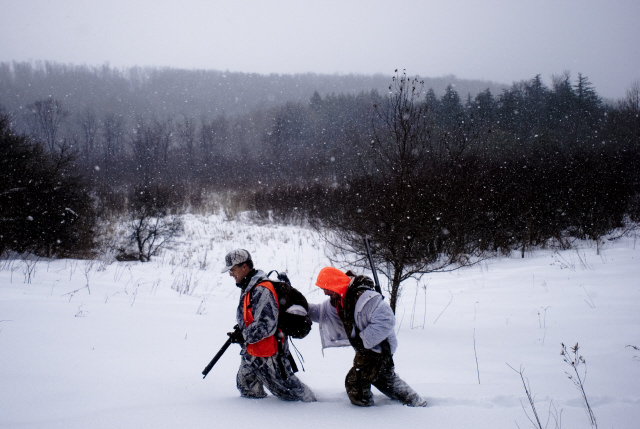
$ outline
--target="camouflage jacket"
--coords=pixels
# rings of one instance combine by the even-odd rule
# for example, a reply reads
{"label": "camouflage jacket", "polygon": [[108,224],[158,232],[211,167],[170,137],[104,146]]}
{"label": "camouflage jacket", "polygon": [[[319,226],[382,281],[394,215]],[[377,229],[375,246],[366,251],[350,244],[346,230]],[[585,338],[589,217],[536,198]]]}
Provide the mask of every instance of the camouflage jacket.
{"label": "camouflage jacket", "polygon": [[[249,279],[245,279],[242,283],[237,286],[242,289],[236,314],[236,319],[238,326],[242,328],[242,333],[246,343],[252,344],[275,334],[277,330],[278,320],[278,305],[274,296],[266,287],[256,287],[257,284],[267,279],[266,274],[260,270],[255,270],[248,275]],[[251,292],[251,302],[254,321],[249,326],[245,326],[243,311],[243,304],[244,296]],[[246,346],[243,345],[243,353],[246,352]]]}

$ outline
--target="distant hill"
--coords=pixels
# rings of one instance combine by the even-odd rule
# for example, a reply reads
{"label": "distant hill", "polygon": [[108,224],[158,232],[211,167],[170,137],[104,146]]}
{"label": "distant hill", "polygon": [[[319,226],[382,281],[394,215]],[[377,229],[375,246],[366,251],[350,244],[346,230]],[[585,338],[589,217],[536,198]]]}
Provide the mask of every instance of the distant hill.
{"label": "distant hill", "polygon": [[[267,108],[290,102],[307,103],[315,91],[324,96],[331,94],[355,94],[372,91],[386,92],[391,81],[392,73],[371,75],[331,75],[310,73],[290,75],[272,74],[268,75],[210,70],[190,70],[170,68],[139,68],[117,69],[106,65],[95,67],[80,65],[53,63],[15,63],[0,63],[0,104],[10,112],[18,113],[37,100],[52,97],[62,102],[67,110],[79,112],[89,107],[99,114],[114,113],[132,116],[138,115],[162,117],[180,115],[211,118],[221,115],[231,116],[247,113],[257,108]],[[452,75],[440,77],[423,77],[426,89],[432,88],[437,95],[442,95],[447,85],[453,85],[463,100],[489,88],[494,95],[500,94],[506,86],[487,81],[459,79]]]}

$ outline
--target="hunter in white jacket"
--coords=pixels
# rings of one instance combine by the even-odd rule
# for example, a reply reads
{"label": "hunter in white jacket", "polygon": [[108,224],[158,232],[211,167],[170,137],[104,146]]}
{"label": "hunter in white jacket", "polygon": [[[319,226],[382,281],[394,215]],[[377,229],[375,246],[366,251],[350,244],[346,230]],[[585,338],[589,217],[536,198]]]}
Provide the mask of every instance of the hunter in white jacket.
{"label": "hunter in white jacket", "polygon": [[[389,343],[392,355],[396,351],[398,342],[395,333],[395,316],[390,307],[379,293],[372,291],[365,291],[356,302],[355,313],[355,323],[359,331],[364,347],[381,354],[381,343],[386,339]],[[309,316],[313,322],[319,323],[320,336],[322,348],[351,346],[343,324],[339,317],[338,312],[330,299],[320,304],[309,303]],[[350,334],[351,338],[356,335],[355,327]]]}
{"label": "hunter in white jacket", "polygon": [[341,347],[351,345],[356,351],[352,368],[346,376],[345,385],[350,400],[355,406],[374,406],[371,384],[389,397],[400,401],[405,405],[423,407],[427,405],[426,401],[395,373],[393,357],[398,344],[394,329],[395,325],[395,315],[380,293],[376,292],[370,278],[363,276],[357,276],[350,272],[345,273],[333,267],[325,267],[320,271],[316,284],[331,298],[320,304],[309,304],[309,315],[312,321],[319,323],[321,341],[323,349],[329,347]]}

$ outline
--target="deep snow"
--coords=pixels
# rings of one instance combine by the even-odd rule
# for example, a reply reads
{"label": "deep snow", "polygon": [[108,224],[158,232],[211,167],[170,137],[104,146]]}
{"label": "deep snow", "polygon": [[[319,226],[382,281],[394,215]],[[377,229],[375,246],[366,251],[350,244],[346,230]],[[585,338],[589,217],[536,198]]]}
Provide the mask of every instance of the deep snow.
{"label": "deep snow", "polygon": [[318,403],[287,403],[270,396],[259,401],[240,398],[235,386],[239,348],[233,344],[204,381],[200,373],[226,339],[225,333],[233,326],[239,291],[229,276],[220,272],[225,252],[237,247],[249,249],[259,268],[284,270],[312,303],[325,298],[312,283],[320,268],[328,264],[323,244],[314,232],[304,228],[254,224],[216,216],[186,216],[186,231],[179,244],[147,263],[39,259],[28,284],[28,265],[22,258],[0,262],[0,428],[115,428],[318,427],[380,428],[391,427],[465,428],[523,428],[532,426],[524,412],[531,413],[520,378],[510,367],[523,368],[544,426],[551,402],[561,417],[561,428],[586,428],[589,422],[578,391],[564,373],[571,369],[560,356],[561,341],[571,347],[577,342],[589,368],[584,387],[600,428],[634,428],[640,421],[640,351],[626,346],[640,346],[640,242],[634,234],[606,243],[598,256],[592,242],[577,242],[578,250],[538,250],[525,257],[497,258],[451,273],[432,273],[418,283],[406,281],[397,312],[399,347],[395,357],[397,373],[430,402],[428,408],[412,409],[390,400],[374,389],[375,407],[364,409],[350,405],[342,384],[354,352],[348,348],[321,350],[317,330],[294,343],[304,358],[304,369],[297,375],[317,393]]}

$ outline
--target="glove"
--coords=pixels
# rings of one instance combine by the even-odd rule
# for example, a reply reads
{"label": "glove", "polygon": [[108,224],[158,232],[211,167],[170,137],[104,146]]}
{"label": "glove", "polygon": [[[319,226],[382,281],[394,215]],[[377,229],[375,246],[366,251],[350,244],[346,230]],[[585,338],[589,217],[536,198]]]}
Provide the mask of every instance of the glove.
{"label": "glove", "polygon": [[234,331],[226,333],[230,338],[232,343],[243,344],[245,341],[240,328],[236,325]]}

